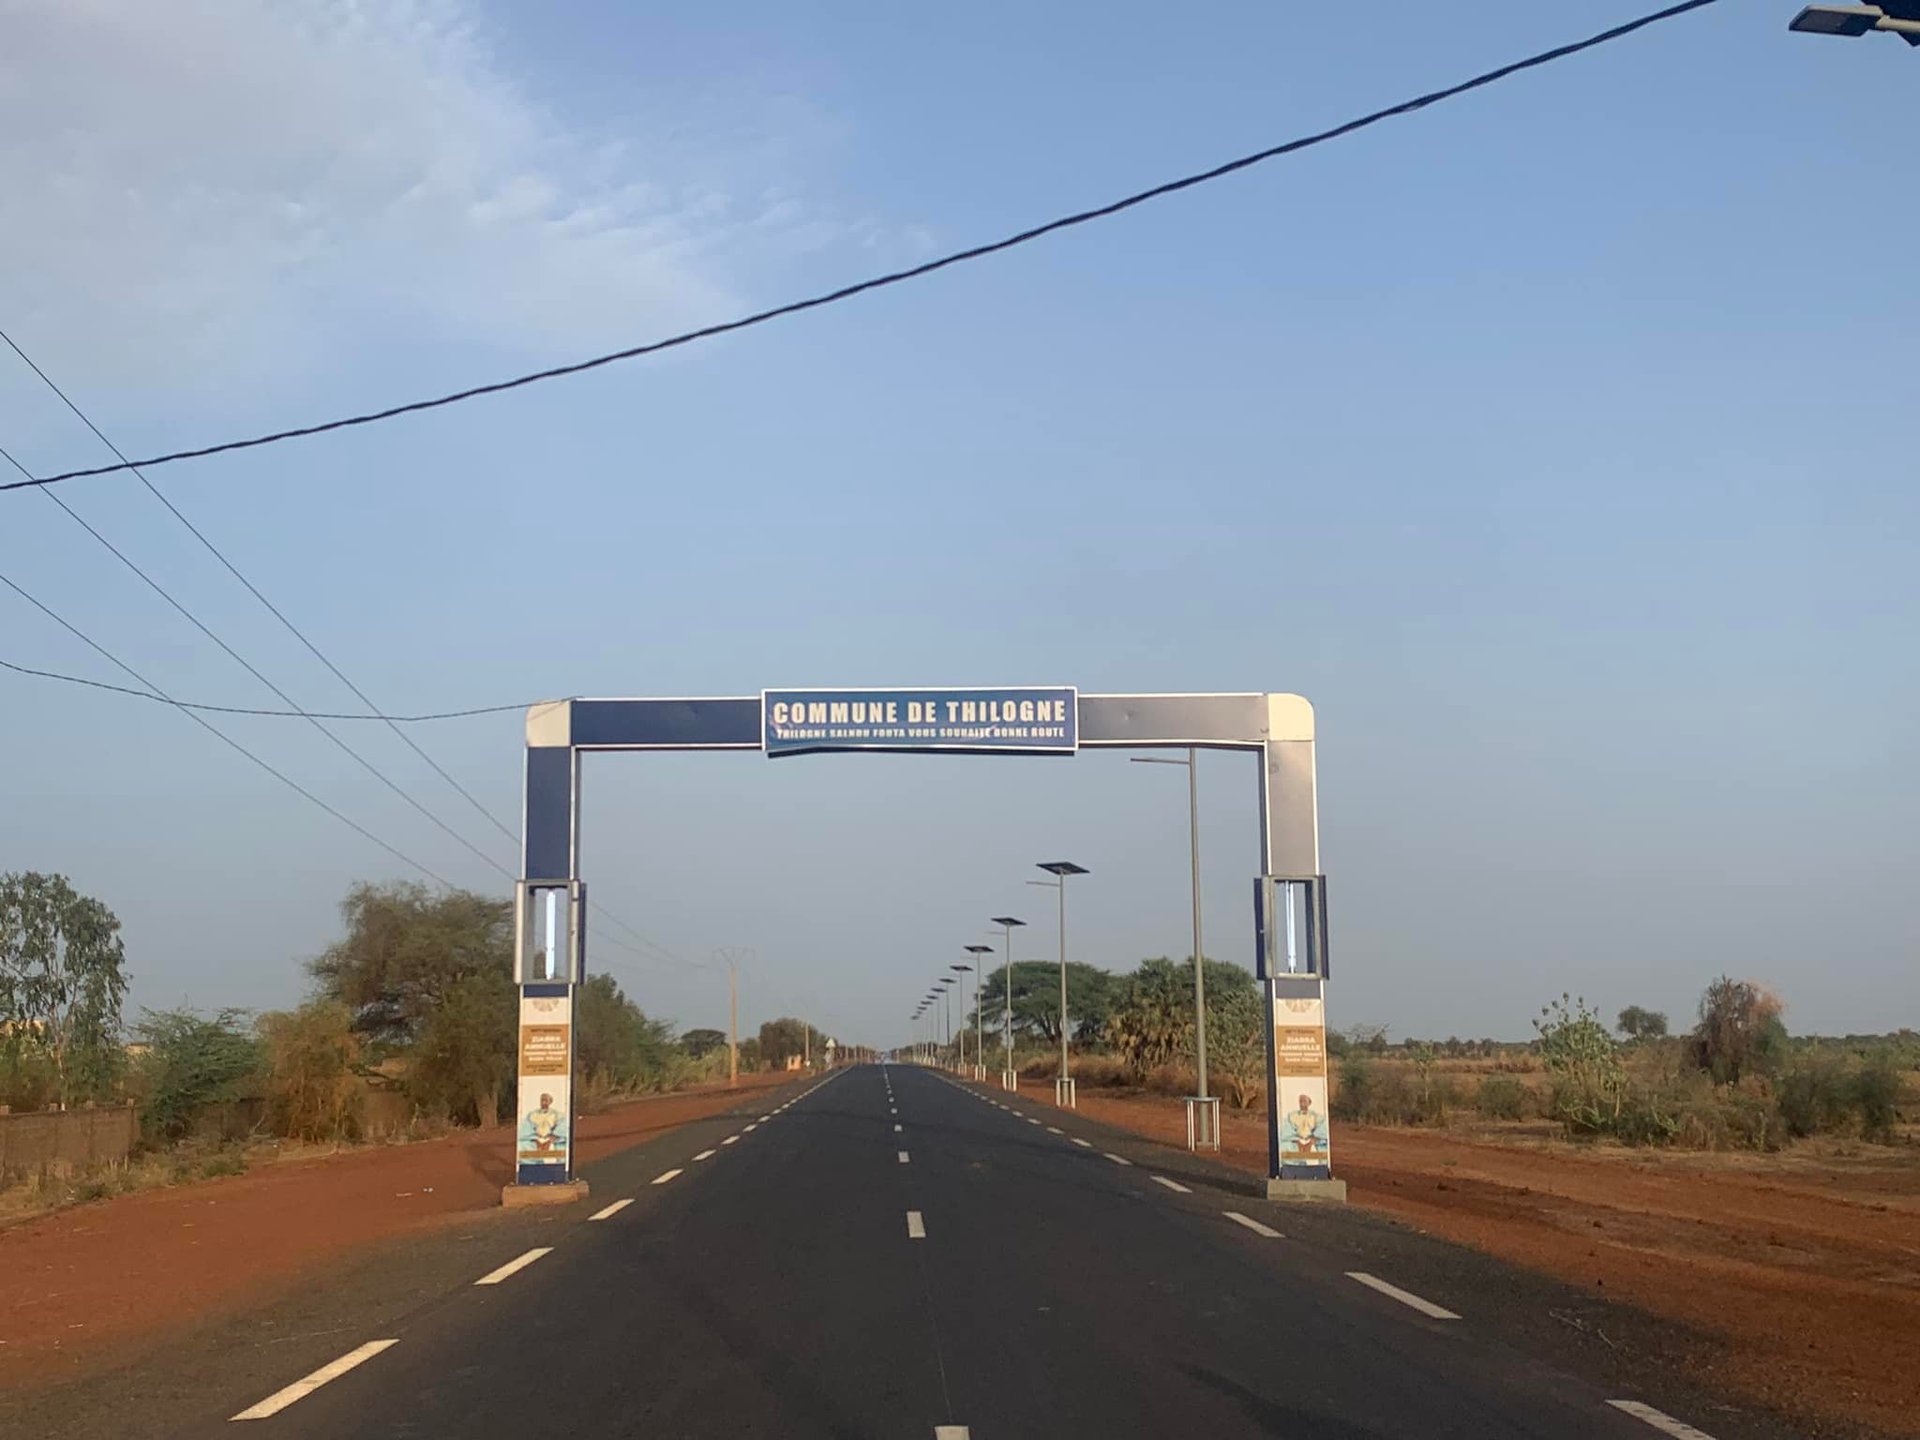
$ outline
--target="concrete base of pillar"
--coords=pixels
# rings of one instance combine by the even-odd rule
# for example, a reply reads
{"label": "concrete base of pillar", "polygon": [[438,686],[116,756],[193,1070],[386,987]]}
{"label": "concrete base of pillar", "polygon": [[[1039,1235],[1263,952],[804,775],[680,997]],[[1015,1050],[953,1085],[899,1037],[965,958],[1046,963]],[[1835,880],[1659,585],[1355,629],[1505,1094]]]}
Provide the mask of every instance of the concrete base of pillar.
{"label": "concrete base of pillar", "polygon": [[1056,1077],[1056,1105],[1062,1108],[1072,1109],[1077,1108],[1076,1083],[1072,1077]]}
{"label": "concrete base of pillar", "polygon": [[1001,1075],[1001,1082],[1003,1090],[1011,1092],[1017,1090],[1019,1076],[1016,1070],[1002,1070]]}
{"label": "concrete base of pillar", "polygon": [[532,1185],[508,1184],[502,1188],[502,1204],[504,1208],[517,1208],[568,1204],[588,1198],[590,1193],[589,1184],[584,1178],[565,1183]]}
{"label": "concrete base of pillar", "polygon": [[1281,1179],[1269,1178],[1266,1182],[1266,1197],[1270,1200],[1288,1200],[1340,1204],[1347,1201],[1347,1185],[1343,1179]]}

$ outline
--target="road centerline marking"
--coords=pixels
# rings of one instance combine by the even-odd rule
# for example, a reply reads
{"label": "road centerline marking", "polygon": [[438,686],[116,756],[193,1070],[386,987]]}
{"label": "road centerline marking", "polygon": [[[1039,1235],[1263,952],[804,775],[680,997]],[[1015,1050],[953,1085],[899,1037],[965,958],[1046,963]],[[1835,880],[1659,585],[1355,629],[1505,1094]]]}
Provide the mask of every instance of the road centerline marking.
{"label": "road centerline marking", "polygon": [[1109,1152],[1103,1152],[1104,1157],[1110,1161],[1122,1166],[1131,1166],[1133,1162],[1119,1155]]}
{"label": "road centerline marking", "polygon": [[1058,1127],[1054,1126],[1046,1126],[1048,1132],[1057,1136],[1063,1134],[1062,1130]]}
{"label": "road centerline marking", "polygon": [[922,1212],[915,1210],[908,1210],[906,1214],[907,1231],[910,1239],[926,1239],[926,1232]]}
{"label": "road centerline marking", "polygon": [[1637,1401],[1616,1399],[1607,1400],[1608,1405],[1645,1422],[1678,1440],[1714,1440],[1708,1434],[1653,1407]]}
{"label": "road centerline marking", "polygon": [[1071,1137],[1074,1144],[1083,1148],[1092,1148],[1091,1142],[1079,1137]]}
{"label": "road centerline marking", "polygon": [[616,1201],[596,1212],[588,1218],[592,1221],[602,1221],[608,1219],[633,1203],[632,1197],[628,1197]]}
{"label": "road centerline marking", "polygon": [[1442,1320],[1457,1320],[1461,1318],[1458,1314],[1378,1278],[1366,1272],[1346,1272],[1350,1278],[1415,1310],[1432,1318]]}
{"label": "road centerline marking", "polygon": [[1149,1177],[1156,1183],[1173,1192],[1183,1194],[1192,1194],[1191,1189],[1165,1176],[1156,1174]]}
{"label": "road centerline marking", "polygon": [[898,1163],[903,1164],[909,1163],[909,1151],[902,1150],[898,1152]]}
{"label": "road centerline marking", "polygon": [[694,1162],[699,1162],[712,1157],[717,1153],[715,1149],[710,1148],[695,1155],[692,1158]]}
{"label": "road centerline marking", "polygon": [[1284,1238],[1282,1233],[1239,1212],[1225,1211],[1225,1217],[1245,1228],[1266,1238]]}
{"label": "road centerline marking", "polygon": [[533,1248],[476,1280],[475,1285],[496,1285],[504,1281],[546,1255],[552,1253],[553,1246]]}
{"label": "road centerline marking", "polygon": [[268,1418],[323,1386],[398,1343],[397,1337],[368,1341],[361,1345],[231,1417],[231,1421],[248,1421]]}
{"label": "road centerline marking", "polygon": [[934,1440],[970,1440],[970,1432],[968,1427],[955,1425],[939,1425],[934,1428]]}
{"label": "road centerline marking", "polygon": [[734,1144],[740,1139],[740,1135],[736,1133],[725,1138],[721,1142],[722,1147]]}
{"label": "road centerline marking", "polygon": [[654,1185],[661,1185],[670,1181],[683,1173],[682,1169],[674,1168],[660,1174],[650,1183]]}

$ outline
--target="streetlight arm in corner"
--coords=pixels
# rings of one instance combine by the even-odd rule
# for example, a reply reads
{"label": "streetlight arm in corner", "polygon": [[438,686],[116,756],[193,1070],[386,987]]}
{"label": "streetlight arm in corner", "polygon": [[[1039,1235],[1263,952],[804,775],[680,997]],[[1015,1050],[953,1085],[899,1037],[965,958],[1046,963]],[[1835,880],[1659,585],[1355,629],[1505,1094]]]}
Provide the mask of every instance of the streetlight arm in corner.
{"label": "streetlight arm in corner", "polygon": [[1897,34],[1911,46],[1920,46],[1920,0],[1889,0],[1882,5],[1838,5],[1818,4],[1805,6],[1788,25],[1793,32],[1856,37],[1878,30]]}

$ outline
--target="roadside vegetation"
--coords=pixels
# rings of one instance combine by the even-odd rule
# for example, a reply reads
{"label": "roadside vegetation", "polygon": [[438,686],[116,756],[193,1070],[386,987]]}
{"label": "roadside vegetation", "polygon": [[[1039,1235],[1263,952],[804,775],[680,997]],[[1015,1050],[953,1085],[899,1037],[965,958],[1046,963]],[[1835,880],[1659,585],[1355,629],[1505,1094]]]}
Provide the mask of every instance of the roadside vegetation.
{"label": "roadside vegetation", "polygon": [[[125,1160],[79,1169],[55,1162],[0,1173],[0,1215],[244,1170],[258,1159],[374,1141],[398,1142],[501,1121],[512,1106],[517,1015],[509,902],[464,891],[434,892],[413,884],[356,884],[343,901],[341,937],[306,965],[313,989],[306,1003],[288,1011],[170,1009],[122,1016],[128,971],[119,922],[102,902],[76,893],[63,876],[0,874],[0,1107],[13,1113],[131,1105],[139,1138]],[[629,1097],[726,1079],[729,1057],[725,1034],[708,1028],[677,1035],[671,1022],[646,1014],[608,974],[583,984],[576,1000],[577,1105],[587,1114]],[[740,1045],[739,1069],[783,1068],[807,1046],[817,1058],[824,1038],[799,1020],[782,1018]]]}
{"label": "roadside vegetation", "polygon": [[[1328,1036],[1334,1113],[1349,1122],[1391,1126],[1473,1128],[1512,1138],[1532,1135],[1704,1150],[1771,1150],[1814,1136],[1873,1144],[1901,1142],[1920,1113],[1920,1035],[1910,1029],[1882,1036],[1793,1037],[1780,999],[1752,982],[1722,976],[1704,990],[1692,1028],[1675,1034],[1665,1013],[1630,1004],[1610,1024],[1583,1000],[1565,994],[1543,1008],[1529,1040],[1392,1038],[1384,1025],[1359,1025]],[[1072,1072],[1080,1085],[1177,1096],[1195,1093],[1192,961],[1159,956],[1121,975],[1081,962],[1067,967]],[[1205,963],[1210,1087],[1231,1108],[1252,1109],[1264,1103],[1265,1050],[1258,983],[1243,968],[1210,959]],[[1026,1082],[1046,1084],[1059,1069],[1059,967],[1051,962],[1023,962],[1012,967],[1012,1029],[1016,1065]],[[993,970],[981,986],[986,1065],[996,1073],[1003,1062],[1004,970]]]}

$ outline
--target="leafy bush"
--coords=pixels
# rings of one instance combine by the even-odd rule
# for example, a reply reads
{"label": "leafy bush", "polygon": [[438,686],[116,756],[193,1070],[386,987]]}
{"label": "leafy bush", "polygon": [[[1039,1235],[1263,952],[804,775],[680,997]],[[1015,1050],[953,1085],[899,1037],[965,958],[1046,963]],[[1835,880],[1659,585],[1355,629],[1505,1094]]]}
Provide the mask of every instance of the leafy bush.
{"label": "leafy bush", "polygon": [[1901,1074],[1892,1056],[1884,1052],[1867,1058],[1849,1079],[1848,1096],[1865,1138],[1883,1142],[1892,1140],[1893,1127],[1898,1121],[1904,1086]]}
{"label": "leafy bush", "polygon": [[487,1125],[498,1121],[502,1099],[514,1077],[517,1016],[517,996],[508,973],[490,970],[471,973],[449,983],[440,1003],[424,1021],[406,1082],[417,1103],[460,1122]]}
{"label": "leafy bush", "polygon": [[352,1029],[353,1013],[342,1003],[320,1000],[293,1011],[262,1015],[257,1027],[266,1058],[265,1086],[270,1124],[277,1135],[312,1141],[349,1139],[359,1134],[362,1088],[357,1074],[361,1042]]}
{"label": "leafy bush", "polygon": [[1597,1134],[1610,1132],[1622,1111],[1626,1081],[1614,1040],[1599,1015],[1584,1002],[1565,995],[1542,1010],[1535,1022],[1539,1055],[1551,1075],[1550,1112],[1574,1134]]}
{"label": "leafy bush", "polygon": [[135,1078],[144,1100],[141,1110],[142,1133],[149,1142],[175,1142],[188,1136],[217,1110],[255,1092],[261,1067],[261,1049],[243,1024],[245,1012],[226,1008],[209,1017],[185,1008],[167,1011],[145,1011],[133,1034],[146,1047]]}
{"label": "leafy bush", "polygon": [[1799,1055],[1780,1073],[1775,1084],[1775,1103],[1787,1133],[1796,1138],[1847,1127],[1853,1104],[1850,1072],[1844,1056],[1832,1048],[1817,1048]]}
{"label": "leafy bush", "polygon": [[1491,1074],[1482,1078],[1476,1091],[1475,1104],[1478,1113],[1488,1119],[1519,1120],[1527,1117],[1535,1108],[1533,1093],[1526,1085],[1509,1075]]}
{"label": "leafy bush", "polygon": [[1688,1042],[1688,1055],[1694,1066],[1707,1072],[1720,1085],[1736,1084],[1746,1076],[1770,1074],[1776,1069],[1786,1050],[1787,1034],[1781,1018],[1783,1008],[1779,999],[1754,982],[1721,977],[1708,986],[1699,1004],[1698,1022]]}

